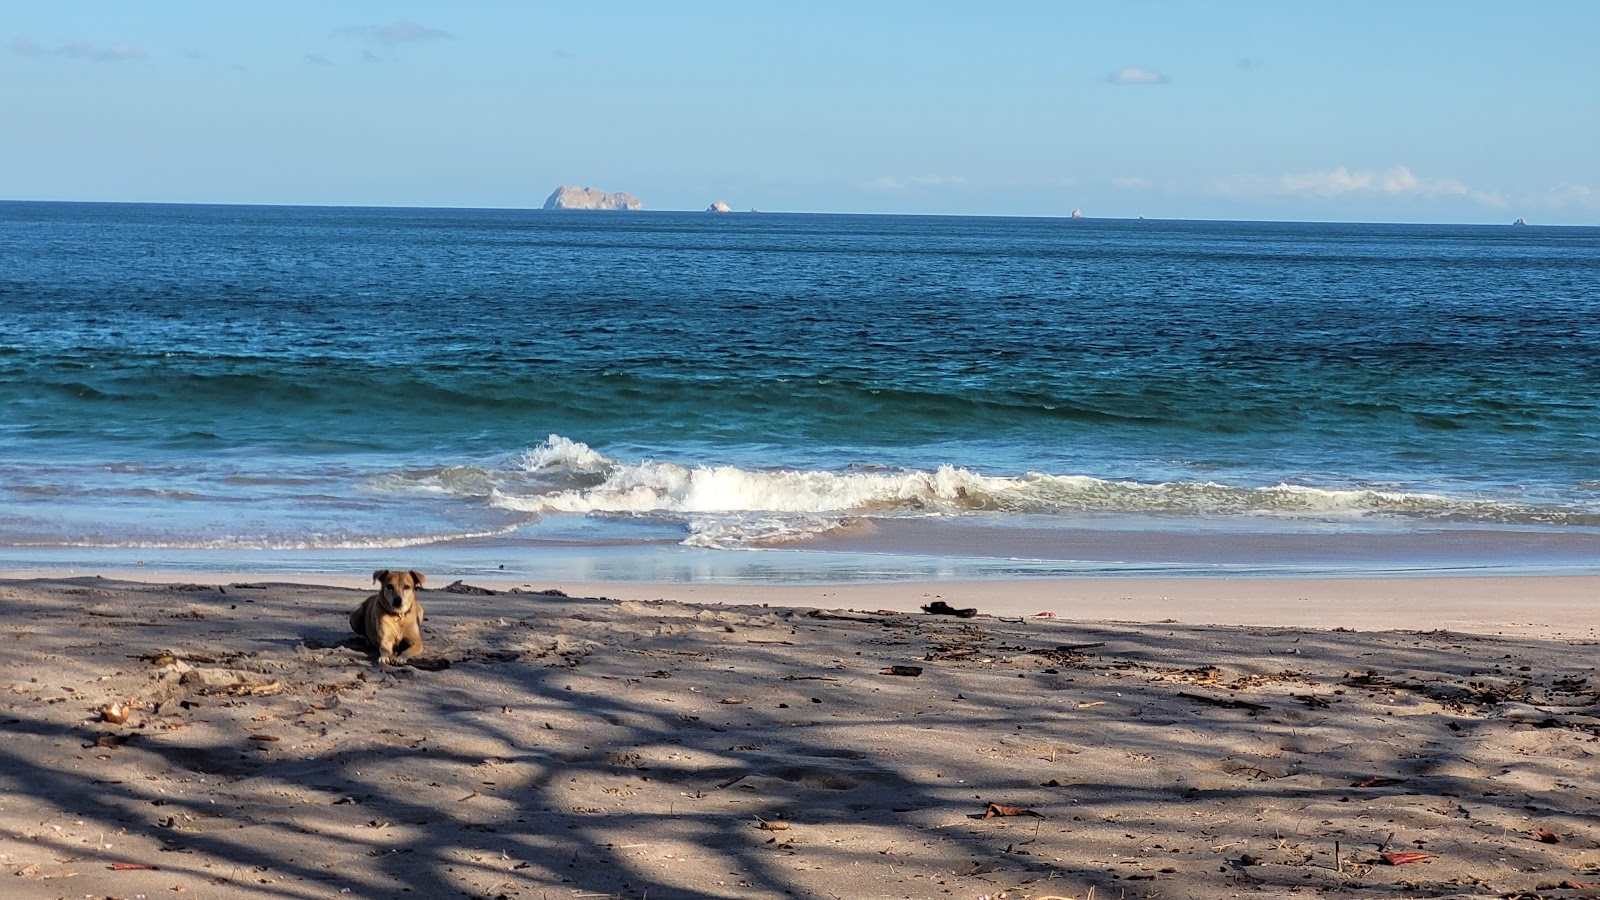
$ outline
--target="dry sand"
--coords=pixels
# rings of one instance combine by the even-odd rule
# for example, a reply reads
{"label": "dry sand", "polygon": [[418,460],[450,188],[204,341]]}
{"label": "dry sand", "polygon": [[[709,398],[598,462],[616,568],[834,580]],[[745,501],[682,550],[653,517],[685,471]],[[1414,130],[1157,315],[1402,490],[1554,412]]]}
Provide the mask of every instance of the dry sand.
{"label": "dry sand", "polygon": [[[84,577],[0,581],[0,897],[726,897],[1187,898],[1311,896],[1595,896],[1600,878],[1600,685],[1594,579],[1413,579],[1394,582],[1116,582],[1044,587],[1015,584],[707,590],[610,589],[634,600],[426,591],[428,667],[381,668],[346,628],[346,614],[368,592],[349,587],[230,583],[157,584]],[[983,610],[971,619],[918,613],[932,599]],[[101,708],[137,701],[125,723],[104,722]],[[1382,855],[1428,854],[1393,866]]]}

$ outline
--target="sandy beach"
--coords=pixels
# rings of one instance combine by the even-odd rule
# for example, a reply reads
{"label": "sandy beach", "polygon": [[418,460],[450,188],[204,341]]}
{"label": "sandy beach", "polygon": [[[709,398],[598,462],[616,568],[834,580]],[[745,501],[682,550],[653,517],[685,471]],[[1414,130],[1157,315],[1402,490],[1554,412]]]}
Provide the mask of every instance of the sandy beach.
{"label": "sandy beach", "polygon": [[[1593,896],[1600,892],[1599,796],[1595,581],[1589,578],[1030,582],[777,588],[429,584],[422,664],[382,669],[344,622],[366,587],[206,580],[175,582],[83,576],[0,580],[0,756],[0,893],[7,897],[696,897],[1210,898],[1232,896]],[[925,614],[936,600],[973,617]]]}

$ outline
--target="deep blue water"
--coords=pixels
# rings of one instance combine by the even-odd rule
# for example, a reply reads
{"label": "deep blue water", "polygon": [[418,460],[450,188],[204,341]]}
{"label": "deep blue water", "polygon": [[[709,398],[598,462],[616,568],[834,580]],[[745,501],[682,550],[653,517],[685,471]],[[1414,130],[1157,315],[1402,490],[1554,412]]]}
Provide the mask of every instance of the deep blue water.
{"label": "deep blue water", "polygon": [[423,550],[492,545],[501,559],[549,546],[746,548],[929,515],[973,526],[1329,532],[1493,528],[1593,537],[1600,520],[1600,229],[677,213],[632,213],[0,203],[0,559],[99,560],[120,551],[190,561],[211,553]]}

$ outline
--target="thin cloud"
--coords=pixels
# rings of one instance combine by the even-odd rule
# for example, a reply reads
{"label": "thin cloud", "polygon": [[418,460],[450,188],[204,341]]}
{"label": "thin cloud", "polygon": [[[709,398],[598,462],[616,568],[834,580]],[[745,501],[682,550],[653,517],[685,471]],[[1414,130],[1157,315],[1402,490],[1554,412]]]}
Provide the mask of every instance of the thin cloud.
{"label": "thin cloud", "polygon": [[453,35],[446,31],[405,21],[398,21],[387,25],[359,25],[343,27],[334,32],[335,36],[368,41],[386,47],[392,47],[401,44],[453,39]]}
{"label": "thin cloud", "polygon": [[[1385,176],[1369,170],[1352,171],[1342,166],[1332,170],[1283,175],[1279,180],[1280,192],[1288,194],[1312,194],[1324,197],[1332,197],[1354,192],[1371,192],[1380,190],[1393,194],[1404,192],[1408,180],[1414,187],[1415,177],[1404,167],[1398,167]],[[1380,179],[1386,187],[1379,188]]]}
{"label": "thin cloud", "polygon": [[1125,67],[1109,74],[1106,79],[1109,83],[1119,85],[1159,85],[1171,83],[1171,78],[1167,75],[1156,70],[1142,67]]}
{"label": "thin cloud", "polygon": [[1525,199],[1527,204],[1535,208],[1548,209],[1558,209],[1575,208],[1588,210],[1600,208],[1600,191],[1585,185],[1574,183],[1563,183]]}
{"label": "thin cloud", "polygon": [[881,176],[862,184],[867,189],[897,191],[925,187],[967,187],[968,181],[964,176],[919,176],[903,177]]}
{"label": "thin cloud", "polygon": [[70,58],[98,61],[116,61],[141,59],[145,55],[139,48],[130,44],[118,44],[107,47],[98,47],[82,42],[73,42],[61,48],[60,53]]}
{"label": "thin cloud", "polygon": [[1488,207],[1503,208],[1509,204],[1500,192],[1476,189],[1456,179],[1419,177],[1403,164],[1386,170],[1352,169],[1342,166],[1333,169],[1281,175],[1276,177],[1244,176],[1220,182],[1216,185],[1217,192],[1226,196],[1242,197],[1271,195],[1313,197],[1329,199],[1349,195],[1423,198],[1430,199],[1462,197]]}
{"label": "thin cloud", "polygon": [[1112,179],[1112,184],[1116,187],[1126,189],[1145,189],[1151,187],[1150,182],[1145,178],[1134,176],[1120,176]]}
{"label": "thin cloud", "polygon": [[1452,179],[1421,179],[1405,166],[1397,166],[1384,171],[1364,170],[1353,171],[1343,166],[1331,170],[1281,176],[1278,182],[1281,194],[1311,194],[1324,197],[1332,197],[1352,193],[1386,194],[1392,196],[1410,195],[1431,197],[1450,196],[1472,196],[1479,194],[1460,181]]}
{"label": "thin cloud", "polygon": [[106,62],[137,60],[145,57],[143,51],[135,45],[122,43],[106,46],[97,46],[81,41],[75,41],[60,45],[52,49],[37,44],[25,37],[20,36],[13,39],[10,46],[14,54],[25,56],[55,56],[72,59]]}

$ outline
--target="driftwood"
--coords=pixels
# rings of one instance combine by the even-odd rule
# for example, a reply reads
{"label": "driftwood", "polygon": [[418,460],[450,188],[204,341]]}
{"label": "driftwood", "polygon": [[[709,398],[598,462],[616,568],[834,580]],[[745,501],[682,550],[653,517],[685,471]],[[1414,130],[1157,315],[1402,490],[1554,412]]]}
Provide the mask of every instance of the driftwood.
{"label": "driftwood", "polygon": [[1178,692],[1177,696],[1186,699],[1210,705],[1226,708],[1244,709],[1251,711],[1264,711],[1272,708],[1266,705],[1235,699],[1214,698],[1202,695],[1184,692]]}

